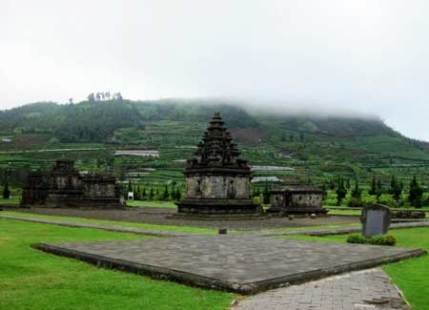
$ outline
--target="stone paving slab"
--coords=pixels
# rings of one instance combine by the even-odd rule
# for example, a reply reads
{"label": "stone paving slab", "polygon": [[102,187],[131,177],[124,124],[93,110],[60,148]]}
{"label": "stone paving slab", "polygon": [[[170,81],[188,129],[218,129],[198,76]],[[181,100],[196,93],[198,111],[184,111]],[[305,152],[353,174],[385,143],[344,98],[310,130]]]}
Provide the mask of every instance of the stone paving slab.
{"label": "stone paving slab", "polygon": [[398,288],[393,285],[389,277],[380,269],[370,269],[372,270],[359,271],[293,286],[282,288],[261,293],[239,301],[232,308],[232,310],[315,310],[360,310],[369,309],[376,310],[380,309],[387,310],[387,309],[406,310],[410,309]]}
{"label": "stone paving slab", "polygon": [[303,282],[348,271],[368,268],[385,263],[425,254],[425,251],[421,250],[362,245],[336,244],[276,239],[259,236],[224,235],[222,236],[192,236],[169,238],[159,238],[147,240],[120,241],[64,244],[57,245],[43,244],[34,245],[39,249],[57,254],[77,258],[101,266],[119,269],[141,274],[146,274],[156,278],[169,279],[188,284],[249,294],[279,286]]}

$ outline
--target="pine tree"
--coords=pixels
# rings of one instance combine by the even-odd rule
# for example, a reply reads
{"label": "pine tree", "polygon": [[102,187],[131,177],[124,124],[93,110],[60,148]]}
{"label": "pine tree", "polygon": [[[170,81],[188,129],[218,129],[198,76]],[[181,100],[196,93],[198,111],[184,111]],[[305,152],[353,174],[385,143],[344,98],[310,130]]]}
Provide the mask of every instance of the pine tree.
{"label": "pine tree", "polygon": [[340,179],[339,177],[336,191],[337,197],[337,204],[339,207],[346,196],[347,194],[347,189],[345,188],[344,181],[341,177]]}
{"label": "pine tree", "polygon": [[144,186],[141,193],[141,199],[144,200],[145,200],[147,195],[146,190],[146,189]]}
{"label": "pine tree", "polygon": [[390,187],[389,193],[393,196],[394,200],[398,202],[400,200],[403,188],[402,183],[401,183],[397,181],[395,176],[393,175],[392,175]]}
{"label": "pine tree", "polygon": [[383,193],[384,192],[382,182],[381,184],[381,180],[377,180],[376,191],[376,195],[378,200],[379,198]]}
{"label": "pine tree", "polygon": [[165,185],[164,190],[162,196],[162,200],[168,200],[169,198],[169,194],[168,187],[169,186]]}
{"label": "pine tree", "polygon": [[410,183],[409,194],[409,201],[411,205],[417,208],[420,208],[422,205],[423,190],[418,183],[416,176],[415,175]]}
{"label": "pine tree", "polygon": [[3,199],[9,199],[11,194],[9,187],[8,181],[9,180],[5,179],[3,187],[3,194],[2,192]]}
{"label": "pine tree", "polygon": [[362,196],[362,191],[359,186],[359,183],[356,179],[355,184],[355,186],[352,191],[351,193],[351,197],[355,198],[356,199],[361,200]]}
{"label": "pine tree", "polygon": [[262,195],[263,195],[263,202],[264,204],[268,204],[270,203],[271,193],[270,189],[268,185],[268,182],[266,182],[265,185]]}
{"label": "pine tree", "polygon": [[351,187],[350,179],[347,179],[346,182],[346,187],[348,191]]}
{"label": "pine tree", "polygon": [[368,194],[371,195],[376,195],[377,193],[377,181],[375,176],[373,176],[371,183],[370,190],[369,188]]}
{"label": "pine tree", "polygon": [[362,207],[362,190],[360,189],[358,179],[357,181],[356,179],[354,188],[352,190],[351,194],[351,198],[347,205],[350,207]]}
{"label": "pine tree", "polygon": [[323,199],[326,199],[328,193],[327,188],[327,187],[326,183],[323,183],[321,189],[323,193]]}

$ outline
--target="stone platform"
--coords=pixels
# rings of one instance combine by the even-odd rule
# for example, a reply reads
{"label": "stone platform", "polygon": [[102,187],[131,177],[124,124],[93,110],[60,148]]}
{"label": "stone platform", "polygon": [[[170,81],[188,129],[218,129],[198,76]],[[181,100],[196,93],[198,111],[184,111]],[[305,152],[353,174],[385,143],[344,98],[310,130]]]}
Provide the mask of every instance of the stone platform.
{"label": "stone platform", "polygon": [[374,246],[322,243],[275,239],[258,236],[224,236],[193,236],[151,239],[147,240],[119,241],[87,243],[59,244],[61,245],[43,244],[34,245],[39,249],[47,252],[79,259],[104,267],[118,269],[140,274],[144,274],[160,279],[167,279],[196,286],[225,290],[246,294],[250,294],[276,287],[299,283],[353,270],[365,269],[382,264],[425,254],[424,250]]}

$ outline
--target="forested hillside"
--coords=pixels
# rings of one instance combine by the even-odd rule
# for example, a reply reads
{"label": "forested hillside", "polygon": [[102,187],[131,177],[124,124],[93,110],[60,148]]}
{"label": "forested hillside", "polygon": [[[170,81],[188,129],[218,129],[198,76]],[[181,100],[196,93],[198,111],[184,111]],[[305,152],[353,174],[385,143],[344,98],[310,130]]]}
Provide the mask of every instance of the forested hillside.
{"label": "forested hillside", "polygon": [[[302,115],[292,115],[287,112],[272,114],[260,107],[259,112],[218,100],[188,100],[131,101],[121,100],[86,102],[75,104],[60,105],[53,103],[36,103],[0,112],[0,168],[25,169],[49,166],[56,157],[74,158],[82,169],[112,169],[120,174],[156,168],[156,172],[144,173],[148,175],[155,175],[155,179],[182,179],[183,161],[191,155],[213,113],[220,111],[234,138],[239,144],[243,154],[254,165],[266,165],[286,167],[293,167],[294,173],[282,171],[257,172],[256,175],[276,176],[283,180],[292,177],[318,180],[340,175],[350,178],[370,178],[373,173],[385,175],[387,181],[391,174],[415,175],[428,175],[429,153],[427,144],[409,139],[388,127],[378,118]],[[113,156],[117,149],[157,150],[160,154],[157,158],[125,156]]]}

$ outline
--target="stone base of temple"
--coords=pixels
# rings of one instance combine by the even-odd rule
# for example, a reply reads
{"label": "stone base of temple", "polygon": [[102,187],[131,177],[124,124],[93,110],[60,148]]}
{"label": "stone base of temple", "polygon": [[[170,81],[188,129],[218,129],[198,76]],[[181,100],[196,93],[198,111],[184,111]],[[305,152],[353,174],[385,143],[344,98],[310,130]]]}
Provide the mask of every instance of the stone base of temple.
{"label": "stone base of temple", "polygon": [[271,214],[275,213],[283,215],[290,215],[288,214],[297,215],[304,215],[311,214],[324,215],[328,213],[328,210],[324,208],[316,207],[291,207],[283,208],[277,207],[272,207],[266,210],[266,212]]}
{"label": "stone base of temple", "polygon": [[185,199],[178,203],[178,214],[197,215],[257,215],[262,214],[262,206],[255,204],[249,199],[238,200],[216,199]]}
{"label": "stone base of temple", "polygon": [[77,197],[68,197],[53,195],[54,196],[49,196],[45,202],[30,204],[21,203],[20,207],[28,207],[51,208],[57,208],[96,209],[122,209],[125,207],[121,203],[119,199],[106,198],[106,199],[101,198],[95,199],[84,199]]}

